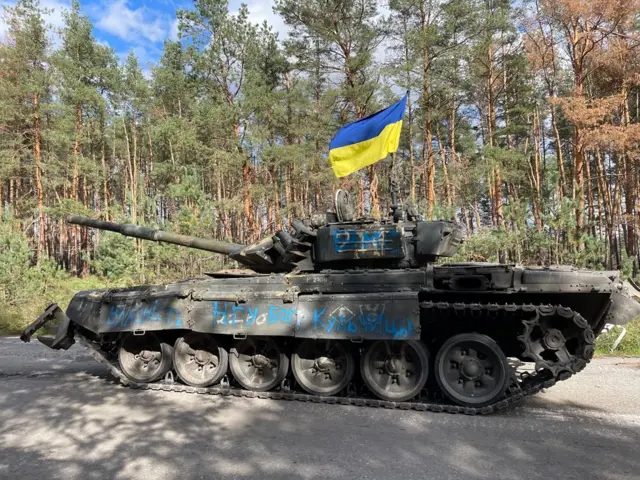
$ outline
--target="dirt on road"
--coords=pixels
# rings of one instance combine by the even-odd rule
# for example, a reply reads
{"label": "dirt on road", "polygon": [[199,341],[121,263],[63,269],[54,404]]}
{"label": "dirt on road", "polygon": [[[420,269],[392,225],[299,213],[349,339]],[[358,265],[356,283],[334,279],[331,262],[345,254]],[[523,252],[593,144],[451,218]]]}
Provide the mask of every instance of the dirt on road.
{"label": "dirt on road", "polygon": [[0,338],[0,479],[238,479],[242,478],[361,479],[606,479],[640,479],[640,362],[632,359],[607,358],[594,360],[582,373],[525,402],[509,412],[483,417],[367,408],[128,389],[115,383],[78,345],[67,352],[53,352],[38,343],[22,344],[18,339]]}

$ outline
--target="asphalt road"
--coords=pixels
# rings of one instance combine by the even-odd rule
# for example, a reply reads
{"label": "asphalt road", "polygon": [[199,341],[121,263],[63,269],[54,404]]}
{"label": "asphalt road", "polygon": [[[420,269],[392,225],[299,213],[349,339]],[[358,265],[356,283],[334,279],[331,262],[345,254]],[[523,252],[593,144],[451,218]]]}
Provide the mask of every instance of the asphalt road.
{"label": "asphalt road", "polygon": [[336,405],[328,405],[131,390],[115,384],[79,345],[66,352],[53,352],[36,342],[24,345],[17,339],[0,338],[0,479],[216,479],[220,478],[381,479],[559,479],[640,479],[640,360],[604,359],[593,361],[582,373],[523,403],[513,411],[486,417],[373,409]]}

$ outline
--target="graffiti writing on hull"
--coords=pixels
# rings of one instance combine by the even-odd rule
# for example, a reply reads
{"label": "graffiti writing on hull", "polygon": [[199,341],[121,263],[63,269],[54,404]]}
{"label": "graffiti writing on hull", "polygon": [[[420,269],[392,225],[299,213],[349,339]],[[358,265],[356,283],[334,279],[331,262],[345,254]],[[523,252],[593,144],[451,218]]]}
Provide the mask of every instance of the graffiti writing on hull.
{"label": "graffiti writing on hull", "polygon": [[238,326],[243,325],[247,327],[256,326],[277,324],[282,323],[292,325],[294,321],[296,313],[296,308],[288,308],[276,305],[262,306],[236,305],[235,303],[220,301],[214,301],[212,307],[213,324],[220,325]]}
{"label": "graffiti writing on hull", "polygon": [[413,319],[404,317],[396,318],[385,314],[385,304],[370,304],[368,305],[360,305],[358,314],[354,313],[348,306],[342,305],[328,312],[326,307],[313,309],[313,329],[328,334],[343,333],[353,335],[391,337],[398,339],[412,337],[416,332],[414,326]]}
{"label": "graffiti writing on hull", "polygon": [[385,306],[385,304],[368,304],[364,305],[359,305],[360,317],[362,321],[363,325],[374,324],[381,318],[383,318]]}
{"label": "graffiti writing on hull", "polygon": [[154,324],[163,325],[168,325],[179,328],[183,326],[180,310],[166,306],[159,306],[157,300],[151,304],[135,306],[127,305],[118,305],[112,304],[109,309],[106,321],[106,326],[112,328],[116,327],[123,328],[134,326]]}

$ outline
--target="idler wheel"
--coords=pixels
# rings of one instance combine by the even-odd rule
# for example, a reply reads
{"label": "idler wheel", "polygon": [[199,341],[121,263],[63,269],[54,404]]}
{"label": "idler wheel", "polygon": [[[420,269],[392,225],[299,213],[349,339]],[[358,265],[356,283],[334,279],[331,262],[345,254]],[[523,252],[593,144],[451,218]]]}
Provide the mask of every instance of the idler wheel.
{"label": "idler wheel", "polygon": [[191,332],[186,335],[177,339],[174,346],[173,363],[177,374],[186,384],[196,387],[205,387],[213,385],[220,381],[227,372],[228,368],[228,352],[219,345],[214,337],[205,333]]}
{"label": "idler wheel", "polygon": [[248,338],[237,342],[230,352],[229,363],[231,371],[236,381],[245,389],[255,391],[267,391],[279,385],[287,374],[289,367],[289,359],[279,348],[275,341],[267,338],[253,337]]}
{"label": "idler wheel", "polygon": [[173,348],[168,344],[161,341],[155,334],[147,332],[143,335],[134,335],[131,333],[126,334],[121,343],[118,353],[118,361],[122,371],[127,377],[135,382],[142,383],[146,383],[155,381],[161,378],[171,369]]}
{"label": "idler wheel", "polygon": [[492,404],[503,396],[508,384],[509,374],[509,367],[506,357],[495,341],[486,335],[474,333],[467,333],[454,336],[448,339],[440,349],[435,359],[436,380],[443,393],[454,402],[463,406],[480,407]]}
{"label": "idler wheel", "polygon": [[329,340],[304,340],[298,347],[292,358],[292,370],[297,383],[306,391],[315,395],[331,396],[336,394],[347,387],[353,376],[355,369],[353,357],[349,349],[345,347],[344,342]]}

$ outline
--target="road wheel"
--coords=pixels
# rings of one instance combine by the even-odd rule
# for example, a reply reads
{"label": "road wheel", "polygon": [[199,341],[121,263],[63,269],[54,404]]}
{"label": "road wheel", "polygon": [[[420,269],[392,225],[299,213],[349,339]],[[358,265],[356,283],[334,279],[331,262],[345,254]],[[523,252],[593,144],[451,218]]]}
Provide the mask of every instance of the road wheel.
{"label": "road wheel", "polygon": [[228,368],[228,352],[219,345],[214,337],[205,333],[191,332],[182,337],[178,338],[174,346],[173,362],[177,375],[187,384],[196,387],[205,387],[213,385],[220,381],[227,372]]}
{"label": "road wheel", "polygon": [[295,379],[302,388],[308,392],[315,395],[329,396],[334,395],[343,390],[353,378],[355,368],[353,357],[349,349],[345,347],[343,342],[328,340],[304,340],[298,347],[292,358],[292,369]]}
{"label": "road wheel", "polygon": [[118,358],[119,364],[124,374],[130,379],[136,382],[143,383],[147,383],[155,381],[161,378],[171,369],[172,363],[172,354],[173,348],[168,344],[159,339],[157,335],[148,332],[143,335],[135,335],[131,333],[126,334],[121,343],[118,353]]}
{"label": "road wheel", "polygon": [[445,342],[438,352],[435,363],[437,383],[445,395],[459,405],[474,407],[482,407],[496,402],[503,396],[508,384],[509,374],[509,367],[506,357],[495,341],[486,335],[474,333],[466,333],[453,336]]}
{"label": "road wheel", "polygon": [[254,391],[267,391],[279,385],[287,374],[289,366],[289,359],[280,349],[274,340],[267,338],[250,337],[237,342],[230,352],[229,365],[235,380],[246,389]]}
{"label": "road wheel", "polygon": [[417,396],[424,387],[427,381],[429,370],[429,351],[422,341],[411,340],[405,341],[379,340],[367,347],[361,359],[361,371],[364,382],[368,389],[378,397],[388,401],[405,401]]}

